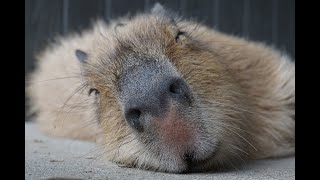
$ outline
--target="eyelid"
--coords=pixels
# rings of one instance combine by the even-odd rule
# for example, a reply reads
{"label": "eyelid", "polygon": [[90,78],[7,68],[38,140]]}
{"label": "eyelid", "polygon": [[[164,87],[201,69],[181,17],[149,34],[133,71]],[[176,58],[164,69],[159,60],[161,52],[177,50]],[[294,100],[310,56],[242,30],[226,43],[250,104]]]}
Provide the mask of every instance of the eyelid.
{"label": "eyelid", "polygon": [[92,89],[89,89],[88,95],[90,96],[92,93],[93,92],[95,91],[95,95],[99,94],[99,91],[96,89],[94,88],[90,88]]}
{"label": "eyelid", "polygon": [[177,42],[179,38],[180,35],[185,35],[187,33],[183,31],[178,31],[178,32],[175,39],[176,41]]}
{"label": "eyelid", "polygon": [[120,27],[124,26],[125,24],[120,22],[116,24],[114,28],[115,31],[117,31],[117,28]]}

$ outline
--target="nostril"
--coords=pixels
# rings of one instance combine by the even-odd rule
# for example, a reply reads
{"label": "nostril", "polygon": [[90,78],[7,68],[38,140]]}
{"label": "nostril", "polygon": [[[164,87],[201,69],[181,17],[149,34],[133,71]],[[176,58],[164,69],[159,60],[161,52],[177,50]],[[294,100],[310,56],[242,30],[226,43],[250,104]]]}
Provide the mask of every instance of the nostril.
{"label": "nostril", "polygon": [[188,86],[183,79],[179,78],[175,78],[170,82],[169,87],[169,91],[172,97],[179,101],[180,102],[186,102],[190,104],[191,102],[191,95],[190,90]]}
{"label": "nostril", "polygon": [[174,81],[174,82],[170,84],[169,89],[170,92],[174,94],[177,94],[178,95],[183,93],[183,89],[182,85],[180,81]]}
{"label": "nostril", "polygon": [[141,111],[139,109],[131,108],[133,109],[129,109],[126,114],[125,117],[129,124],[133,127],[140,132],[144,131],[143,130],[143,127],[141,121]]}
{"label": "nostril", "polygon": [[139,119],[141,114],[141,111],[137,109],[130,109],[127,114],[127,116],[131,119]]}

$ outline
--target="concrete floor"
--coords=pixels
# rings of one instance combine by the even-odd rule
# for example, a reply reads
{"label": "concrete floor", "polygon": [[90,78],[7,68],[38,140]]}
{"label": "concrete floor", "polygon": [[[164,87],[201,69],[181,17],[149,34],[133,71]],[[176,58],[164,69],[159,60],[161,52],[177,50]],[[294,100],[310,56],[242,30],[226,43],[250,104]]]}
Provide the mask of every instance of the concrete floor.
{"label": "concrete floor", "polygon": [[33,180],[40,179],[110,179],[150,179],[154,180],[159,179],[247,179],[295,179],[295,157],[272,160],[264,160],[248,162],[245,167],[240,170],[234,170],[227,172],[222,172],[187,174],[172,174],[147,171],[137,169],[120,167],[116,164],[99,158],[101,154],[101,149],[93,143],[66,139],[51,138],[41,134],[34,123],[29,122],[25,124],[26,135],[25,133],[25,179],[29,179]]}

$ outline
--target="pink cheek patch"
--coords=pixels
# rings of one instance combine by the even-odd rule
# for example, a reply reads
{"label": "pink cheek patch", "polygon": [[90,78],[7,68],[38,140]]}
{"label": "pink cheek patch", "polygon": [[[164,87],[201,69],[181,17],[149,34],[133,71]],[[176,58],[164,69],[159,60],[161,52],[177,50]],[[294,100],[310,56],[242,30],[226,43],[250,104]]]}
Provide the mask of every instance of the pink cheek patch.
{"label": "pink cheek patch", "polygon": [[159,119],[155,121],[157,129],[156,129],[158,136],[158,137],[165,147],[175,152],[180,154],[186,152],[188,148],[192,145],[194,138],[195,133],[193,128],[187,122],[183,117],[179,116],[176,112],[176,108],[173,104],[169,111],[163,119]]}

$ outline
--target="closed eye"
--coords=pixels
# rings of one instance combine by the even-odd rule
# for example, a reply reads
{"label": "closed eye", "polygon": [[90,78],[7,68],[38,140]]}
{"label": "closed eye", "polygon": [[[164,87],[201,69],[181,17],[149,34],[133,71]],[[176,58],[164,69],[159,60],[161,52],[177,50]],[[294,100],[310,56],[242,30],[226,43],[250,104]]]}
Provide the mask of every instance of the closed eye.
{"label": "closed eye", "polygon": [[182,31],[179,31],[176,36],[175,40],[176,40],[177,43],[179,39],[179,38],[181,35],[185,35],[186,33]]}
{"label": "closed eye", "polygon": [[120,22],[116,24],[114,28],[115,31],[117,31],[117,28],[120,27],[124,26],[126,24],[124,24]]}
{"label": "closed eye", "polygon": [[92,88],[88,90],[90,91],[88,93],[89,97],[94,91],[95,95],[98,95],[100,93],[97,89],[93,88]]}

